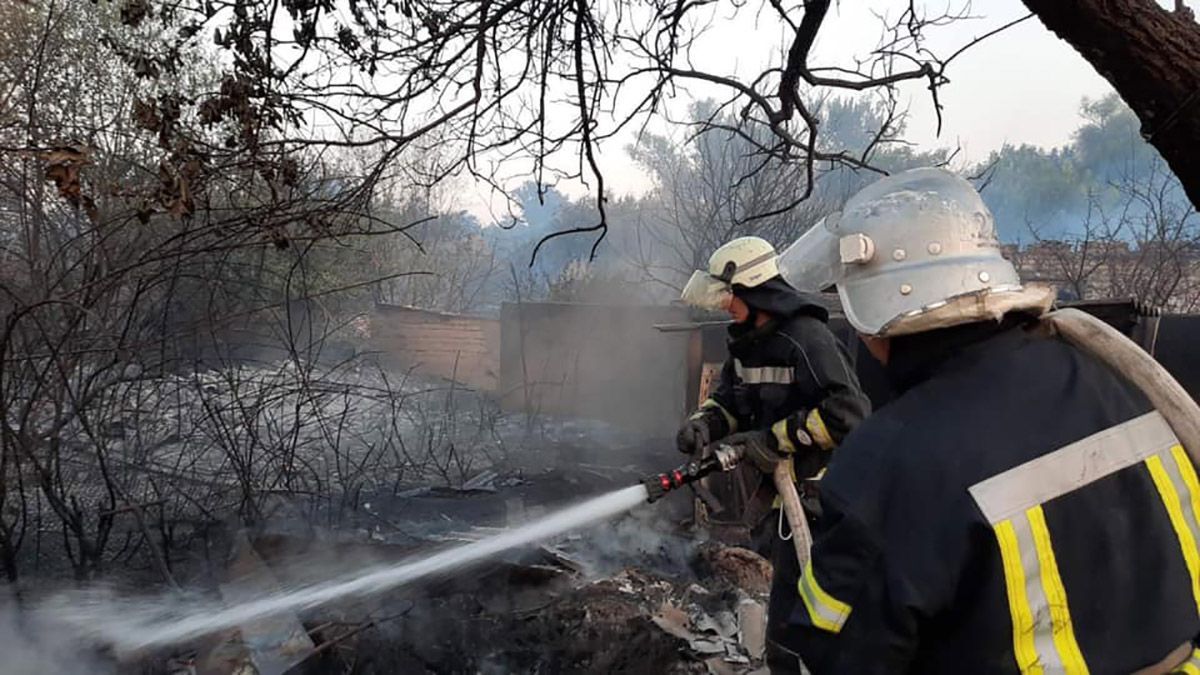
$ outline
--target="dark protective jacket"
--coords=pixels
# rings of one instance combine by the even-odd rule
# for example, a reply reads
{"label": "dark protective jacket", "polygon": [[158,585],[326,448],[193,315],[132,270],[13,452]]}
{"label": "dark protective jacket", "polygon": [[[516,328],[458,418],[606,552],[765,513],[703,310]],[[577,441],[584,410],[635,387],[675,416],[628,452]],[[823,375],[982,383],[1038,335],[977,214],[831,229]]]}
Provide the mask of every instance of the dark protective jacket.
{"label": "dark protective jacket", "polygon": [[815,523],[812,559],[801,575],[789,623],[789,642],[813,673],[1128,673],[1157,662],[1200,634],[1200,489],[1193,466],[1162,419],[1139,393],[1099,362],[1060,339],[1043,335],[1013,316],[1003,323],[974,324],[893,340],[888,371],[899,394],[846,438],[821,481],[821,514]]}
{"label": "dark protective jacket", "polygon": [[[770,428],[782,448],[793,451],[806,433],[824,451],[832,448],[869,413],[870,403],[860,387],[844,345],[828,330],[828,312],[816,301],[796,291],[777,277],[753,289],[735,288],[735,292],[755,311],[768,312],[773,318],[763,326],[736,324],[729,328],[728,356],[717,386],[702,408],[719,408],[726,423],[725,433]],[[799,454],[796,472],[799,477],[811,476],[827,463],[829,452]]]}

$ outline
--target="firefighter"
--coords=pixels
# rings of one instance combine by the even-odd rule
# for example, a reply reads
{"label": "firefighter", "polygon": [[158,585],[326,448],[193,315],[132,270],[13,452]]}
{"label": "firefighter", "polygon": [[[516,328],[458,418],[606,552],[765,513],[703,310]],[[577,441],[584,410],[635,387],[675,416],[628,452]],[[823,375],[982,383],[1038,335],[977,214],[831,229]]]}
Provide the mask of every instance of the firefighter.
{"label": "firefighter", "polygon": [[684,289],[683,301],[697,307],[726,310],[735,319],[728,331],[728,357],[714,392],[685,422],[677,434],[678,449],[691,456],[715,441],[741,447],[752,462],[766,474],[755,494],[756,528],[767,535],[775,567],[768,616],[768,654],[785,656],[790,652],[777,643],[782,638],[800,569],[785,526],[778,527],[778,505],[773,505],[774,489],[769,478],[776,463],[794,456],[794,472],[798,479],[810,478],[825,466],[833,449],[853,426],[869,413],[870,401],[862,392],[844,345],[828,330],[828,311],[811,297],[793,290],[778,274],[775,248],[759,237],[741,237],[715,250],[705,271],[697,271]]}
{"label": "firefighter", "polygon": [[1023,286],[1013,266],[1001,256],[992,216],[971,184],[940,169],[916,169],[879,180],[852,197],[841,212],[802,236],[779,257],[782,273],[796,289],[836,287],[848,319],[887,371],[898,395],[847,436],[822,479],[812,553],[797,585],[788,638],[812,673],[1200,673],[1200,654],[1192,645],[1200,631],[1200,486],[1195,469],[1168,426],[1143,395],[1098,361],[1039,327],[1037,317],[1051,306],[1051,291]]}

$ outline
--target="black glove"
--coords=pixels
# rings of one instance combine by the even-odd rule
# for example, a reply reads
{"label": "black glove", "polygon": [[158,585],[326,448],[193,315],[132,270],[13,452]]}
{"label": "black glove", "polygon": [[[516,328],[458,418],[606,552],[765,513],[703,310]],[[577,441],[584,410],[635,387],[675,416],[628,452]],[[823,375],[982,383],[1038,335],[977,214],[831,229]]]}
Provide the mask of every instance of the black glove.
{"label": "black glove", "polygon": [[719,433],[719,412],[699,411],[688,418],[680,428],[676,438],[677,449],[684,454],[691,455],[696,454],[711,442],[714,436]]}
{"label": "black glove", "polygon": [[788,457],[777,450],[778,442],[773,433],[768,430],[757,430],[732,434],[721,441],[721,445],[729,445],[742,448],[743,459],[752,462],[759,470],[768,475],[773,473],[777,464]]}

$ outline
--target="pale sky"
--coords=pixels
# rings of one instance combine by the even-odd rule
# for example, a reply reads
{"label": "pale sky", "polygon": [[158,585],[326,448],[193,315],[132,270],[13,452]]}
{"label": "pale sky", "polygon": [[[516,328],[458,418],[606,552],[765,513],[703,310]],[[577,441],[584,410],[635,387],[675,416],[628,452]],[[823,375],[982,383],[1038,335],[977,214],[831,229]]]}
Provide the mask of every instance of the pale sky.
{"label": "pale sky", "polygon": [[[956,59],[947,75],[952,80],[940,92],[945,110],[942,138],[935,138],[936,122],[928,93],[911,85],[907,87],[912,103],[909,139],[928,145],[962,145],[967,160],[978,161],[1005,143],[1025,143],[1048,147],[1064,144],[1080,123],[1079,106],[1083,97],[1099,98],[1114,90],[1081,56],[1042,25],[1035,17],[975,46]],[[987,0],[986,18],[943,28],[937,42],[956,46],[969,42],[974,36],[1026,14],[1018,0]]]}
{"label": "pale sky", "polygon": [[[1113,90],[1074,49],[1051,33],[1034,17],[969,49],[954,61],[947,73],[951,82],[940,89],[944,122],[941,137],[935,137],[936,121],[931,101],[923,81],[901,85],[902,102],[908,104],[911,116],[906,137],[924,147],[961,147],[958,163],[981,161],[1005,143],[1051,147],[1065,144],[1081,122],[1078,112],[1082,98],[1100,98]],[[724,74],[759,73],[773,50],[781,50],[784,37],[779,26],[764,12],[762,25],[755,27],[753,14],[745,11],[738,20],[729,20],[729,4],[724,2],[714,18],[703,49],[692,55],[697,68]],[[874,13],[894,16],[908,4],[902,0],[842,0],[826,19],[809,63],[813,65],[852,65],[855,56],[865,56],[875,47],[881,34],[881,23]],[[979,17],[928,30],[927,48],[944,57],[972,39],[1027,13],[1019,0],[988,0],[974,3],[971,14]],[[644,192],[650,184],[625,154],[624,146],[634,140],[632,136],[601,147],[600,161],[610,192],[618,195]],[[693,87],[672,103],[674,110],[683,110],[690,98],[722,93]],[[495,201],[481,188],[475,189],[477,202],[470,210],[482,216]],[[917,3],[928,8],[963,7],[962,0]],[[581,185],[560,185],[561,189],[575,197],[587,192]]]}

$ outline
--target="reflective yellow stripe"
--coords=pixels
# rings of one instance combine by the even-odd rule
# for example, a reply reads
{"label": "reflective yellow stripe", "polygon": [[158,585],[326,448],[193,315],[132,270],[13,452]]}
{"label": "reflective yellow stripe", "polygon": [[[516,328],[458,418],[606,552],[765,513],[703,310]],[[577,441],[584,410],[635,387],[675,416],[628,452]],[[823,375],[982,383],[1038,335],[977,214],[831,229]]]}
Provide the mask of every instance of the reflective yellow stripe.
{"label": "reflective yellow stripe", "polygon": [[1024,589],[1026,585],[1024,574],[1020,560],[1020,553],[1015,532],[1011,520],[1006,520],[995,524],[994,528],[1001,554],[1012,625],[1014,651],[1018,667],[1022,673],[1041,675],[1042,671],[1034,643],[1034,628],[1032,614]]}
{"label": "reflective yellow stripe", "polygon": [[817,409],[813,409],[808,413],[805,424],[806,429],[818,447],[827,450],[832,448],[836,445],[824,422],[822,417]]}
{"label": "reflective yellow stripe", "polygon": [[816,580],[810,558],[798,582],[798,590],[809,616],[810,621],[814,627],[833,633],[839,633],[849,616],[852,610],[851,606],[836,599],[823,590]]}
{"label": "reflective yellow stripe", "polygon": [[1200,649],[1193,649],[1189,658],[1184,662],[1171,671],[1171,675],[1183,674],[1188,675],[1200,675]]}
{"label": "reflective yellow stripe", "polygon": [[713,398],[709,398],[700,404],[700,411],[704,411],[715,408],[721,412],[728,424],[730,433],[737,431],[737,422],[735,417],[729,411]]}
{"label": "reflective yellow stripe", "polygon": [[[1186,509],[1191,508],[1187,513],[1191,519],[1185,518],[1185,522],[1190,522],[1194,529],[1200,521],[1200,484],[1193,463],[1181,445],[1175,444],[1170,451],[1175,462],[1180,477],[1185,485],[1189,498],[1184,501],[1187,505],[1180,505]],[[1195,567],[1188,567],[1192,575],[1192,589],[1200,613],[1200,554],[1197,550],[1197,540],[1200,536],[1200,531],[1193,529],[1193,545],[1190,550],[1197,560]]]}
{"label": "reflective yellow stripe", "polygon": [[[1197,549],[1196,533],[1191,523],[1196,523],[1196,478],[1189,459],[1185,456],[1182,465],[1175,453],[1175,446],[1170,450],[1174,458],[1170,465],[1164,462],[1161,455],[1152,456],[1145,461],[1155,486],[1166,509],[1172,526],[1176,533],[1190,578],[1194,600],[1200,612],[1200,553]],[[1172,478],[1172,473],[1180,479],[1179,490]],[[1181,497],[1180,490],[1192,493]]]}
{"label": "reflective yellow stripe", "polygon": [[1177,444],[1171,448],[1171,453],[1174,459],[1180,475],[1189,493],[1191,512],[1194,522],[1200,522],[1200,480],[1198,480],[1194,465],[1182,446]]}
{"label": "reflective yellow stripe", "polygon": [[777,440],[779,450],[788,453],[794,453],[796,449],[794,444],[787,433],[787,418],[772,424],[771,431]]}
{"label": "reflective yellow stripe", "polygon": [[1050,609],[1053,640],[1066,674],[1086,674],[1088,670],[1076,640],[1070,615],[1067,597],[1058,569],[1042,507],[1030,508],[1026,513],[1029,520],[1037,553],[1044,593]]}
{"label": "reflective yellow stripe", "polygon": [[994,530],[1000,550],[1012,623],[1014,655],[1020,672],[1028,674],[1065,673],[1072,675],[1086,675],[1089,671],[1074,635],[1067,596],[1058,569],[1042,507],[1034,506],[1011,518],[995,523]]}

